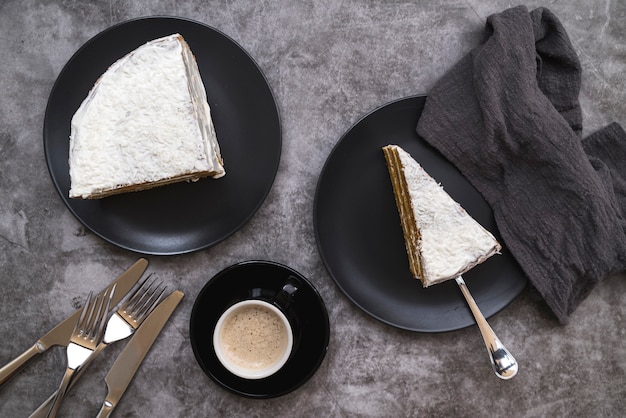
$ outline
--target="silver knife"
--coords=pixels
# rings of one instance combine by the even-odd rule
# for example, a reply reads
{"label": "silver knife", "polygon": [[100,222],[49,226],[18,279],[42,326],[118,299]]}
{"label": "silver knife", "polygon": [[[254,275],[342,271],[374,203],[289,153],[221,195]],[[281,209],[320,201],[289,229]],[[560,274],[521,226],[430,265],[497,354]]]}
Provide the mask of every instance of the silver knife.
{"label": "silver knife", "polygon": [[[26,364],[30,360],[35,356],[44,352],[54,345],[67,346],[71,334],[80,315],[81,309],[79,309],[57,325],[42,337],[32,346],[16,358],[0,369],[0,387],[12,377],[18,373]],[[116,290],[111,301],[113,306],[117,305],[119,302],[137,282],[145,271],[148,265],[148,261],[141,257],[137,262],[108,286],[99,293],[102,294],[108,289],[116,284]]]}
{"label": "silver knife", "polygon": [[108,392],[96,418],[104,418],[109,416],[118,404],[140,365],[164,326],[184,295],[181,291],[176,290],[160,303],[141,325],[119,355],[112,366],[105,378]]}

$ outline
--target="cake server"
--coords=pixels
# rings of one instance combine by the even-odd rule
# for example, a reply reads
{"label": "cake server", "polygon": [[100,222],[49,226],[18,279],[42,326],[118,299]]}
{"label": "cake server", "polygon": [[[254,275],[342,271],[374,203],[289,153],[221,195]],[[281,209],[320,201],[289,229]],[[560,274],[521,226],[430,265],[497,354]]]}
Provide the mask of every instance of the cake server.
{"label": "cake server", "polygon": [[480,331],[488,351],[490,361],[494,371],[499,378],[506,380],[516,376],[518,369],[518,364],[516,360],[501,342],[486,320],[469,291],[462,276],[458,276],[456,280],[466,301],[470,308]]}
{"label": "cake server", "polygon": [[108,417],[114,410],[134,376],[142,361],[171,315],[183,297],[183,293],[177,290],[173,292],[159,304],[138,329],[119,355],[112,366],[105,378],[108,391],[97,417],[101,418]]}
{"label": "cake server", "polygon": [[[81,308],[57,325],[42,337],[32,346],[6,365],[0,369],[0,387],[12,377],[18,373],[33,357],[46,351],[51,347],[57,345],[66,347],[81,313]],[[116,306],[124,296],[133,288],[148,266],[148,261],[141,257],[137,262],[121,275],[113,282],[99,293],[99,297],[115,286],[116,290],[111,303]]]}

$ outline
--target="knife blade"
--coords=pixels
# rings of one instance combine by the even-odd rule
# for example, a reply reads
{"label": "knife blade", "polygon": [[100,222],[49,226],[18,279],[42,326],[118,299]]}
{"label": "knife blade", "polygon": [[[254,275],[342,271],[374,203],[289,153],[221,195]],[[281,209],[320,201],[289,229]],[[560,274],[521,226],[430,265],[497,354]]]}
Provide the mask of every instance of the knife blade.
{"label": "knife blade", "polygon": [[96,418],[104,418],[109,416],[115,408],[126,390],[147,353],[150,349],[166,323],[184,295],[181,291],[176,290],[160,303],[141,325],[118,356],[105,378],[108,392]]}
{"label": "knife blade", "polygon": [[[46,351],[51,347],[56,345],[63,346],[67,346],[68,342],[80,315],[81,309],[78,310],[59,323],[42,337],[32,346],[20,355],[0,369],[0,386],[18,373],[33,357]],[[102,294],[112,286],[116,286],[112,301],[113,306],[117,305],[119,302],[134,286],[145,271],[148,265],[148,260],[141,258],[108,286],[99,293]]]}

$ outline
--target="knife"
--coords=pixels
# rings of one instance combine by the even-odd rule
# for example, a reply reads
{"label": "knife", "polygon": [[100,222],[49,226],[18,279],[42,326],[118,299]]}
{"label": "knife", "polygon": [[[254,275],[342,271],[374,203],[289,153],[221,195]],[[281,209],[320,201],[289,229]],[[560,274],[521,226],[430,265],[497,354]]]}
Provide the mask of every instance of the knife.
{"label": "knife", "polygon": [[[42,337],[32,346],[16,358],[0,369],[0,386],[1,386],[20,371],[26,364],[30,360],[35,356],[44,352],[54,345],[66,346],[73,331],[80,315],[82,309],[79,309],[57,325]],[[116,288],[111,302],[113,307],[119,303],[119,302],[137,282],[145,271],[148,265],[148,261],[141,257],[137,262],[108,286],[100,292],[100,295],[116,284]]]}
{"label": "knife", "polygon": [[118,356],[105,378],[108,392],[96,418],[106,418],[111,414],[122,397],[140,365],[164,326],[184,295],[181,291],[176,290],[160,303],[141,325]]}

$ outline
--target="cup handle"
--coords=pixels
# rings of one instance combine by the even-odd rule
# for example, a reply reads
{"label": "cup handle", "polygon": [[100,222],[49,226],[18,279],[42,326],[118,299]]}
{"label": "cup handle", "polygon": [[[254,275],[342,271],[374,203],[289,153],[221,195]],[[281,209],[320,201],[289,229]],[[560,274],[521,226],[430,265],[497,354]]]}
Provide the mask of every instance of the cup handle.
{"label": "cup handle", "polygon": [[287,310],[293,302],[293,297],[296,293],[298,289],[301,285],[300,280],[293,276],[289,276],[287,280],[280,291],[279,291],[274,299],[275,303],[279,305],[283,309]]}

